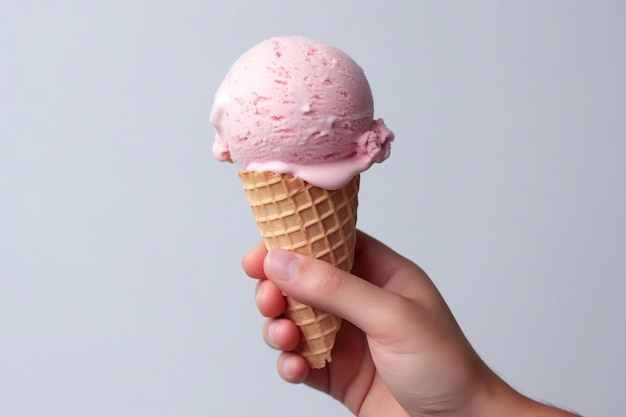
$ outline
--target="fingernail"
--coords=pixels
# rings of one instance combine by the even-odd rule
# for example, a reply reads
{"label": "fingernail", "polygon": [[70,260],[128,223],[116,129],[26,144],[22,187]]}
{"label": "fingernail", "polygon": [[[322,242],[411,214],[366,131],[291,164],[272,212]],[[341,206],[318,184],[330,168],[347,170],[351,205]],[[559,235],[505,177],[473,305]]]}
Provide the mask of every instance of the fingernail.
{"label": "fingernail", "polygon": [[267,331],[267,336],[268,342],[270,346],[275,348],[276,346],[275,339],[275,335],[277,327],[277,323],[274,321],[268,326]]}
{"label": "fingernail", "polygon": [[300,261],[298,257],[291,252],[280,249],[274,249],[269,252],[267,258],[269,273],[282,280],[290,280],[294,278]]}
{"label": "fingernail", "polygon": [[259,301],[261,298],[261,287],[260,282],[256,284],[255,291],[255,300],[258,306]]}
{"label": "fingernail", "polygon": [[285,358],[280,365],[281,366],[282,374],[288,380],[293,380],[295,374],[293,360],[290,360],[290,358]]}

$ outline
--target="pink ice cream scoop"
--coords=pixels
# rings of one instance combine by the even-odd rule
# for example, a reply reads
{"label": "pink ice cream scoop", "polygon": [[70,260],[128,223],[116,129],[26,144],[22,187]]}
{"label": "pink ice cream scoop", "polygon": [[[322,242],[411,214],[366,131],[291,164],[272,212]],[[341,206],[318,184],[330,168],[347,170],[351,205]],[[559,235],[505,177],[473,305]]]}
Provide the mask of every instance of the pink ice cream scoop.
{"label": "pink ice cream scoop", "polygon": [[213,152],[218,160],[238,163],[245,171],[269,171],[296,176],[316,186],[328,189],[338,189],[376,162],[381,162],[389,156],[390,144],[394,136],[381,119],[375,120],[371,90],[362,68],[343,52],[329,45],[301,37],[284,37],[269,39],[255,46],[243,54],[233,65],[216,93],[210,119],[216,130]]}

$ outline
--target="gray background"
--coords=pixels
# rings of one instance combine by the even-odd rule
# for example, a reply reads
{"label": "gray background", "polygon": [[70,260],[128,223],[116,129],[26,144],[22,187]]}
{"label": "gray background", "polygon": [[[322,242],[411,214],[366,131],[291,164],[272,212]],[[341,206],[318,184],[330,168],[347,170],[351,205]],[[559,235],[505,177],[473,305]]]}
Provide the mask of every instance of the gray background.
{"label": "gray background", "polygon": [[512,1],[508,2],[320,1],[40,1],[0,0],[0,416],[348,416],[342,405],[308,388],[285,383],[275,374],[275,352],[263,345],[260,328],[263,322],[254,305],[254,283],[240,270],[240,258],[259,238],[236,175],[238,167],[217,163],[210,154],[214,131],[207,121],[213,94],[232,62],[245,50],[269,36],[298,34],[324,40],[345,50],[364,67],[374,92],[377,112],[397,134],[390,159],[363,175],[359,226],[423,266],[440,288],[471,342],[489,365],[525,394],[594,416],[616,416],[623,413],[625,332],[624,275],[626,268],[626,7],[621,1]]}

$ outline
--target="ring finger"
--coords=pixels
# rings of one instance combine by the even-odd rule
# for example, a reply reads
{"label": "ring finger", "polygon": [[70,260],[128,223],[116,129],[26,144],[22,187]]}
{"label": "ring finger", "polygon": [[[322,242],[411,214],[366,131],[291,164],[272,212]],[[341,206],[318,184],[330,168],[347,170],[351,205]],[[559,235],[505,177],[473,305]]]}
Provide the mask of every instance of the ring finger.
{"label": "ring finger", "polygon": [[274,319],[268,319],[265,323],[263,329],[263,337],[268,346],[281,351],[292,351],[298,346],[300,337],[298,330],[294,323],[290,320],[285,318],[278,318]]}

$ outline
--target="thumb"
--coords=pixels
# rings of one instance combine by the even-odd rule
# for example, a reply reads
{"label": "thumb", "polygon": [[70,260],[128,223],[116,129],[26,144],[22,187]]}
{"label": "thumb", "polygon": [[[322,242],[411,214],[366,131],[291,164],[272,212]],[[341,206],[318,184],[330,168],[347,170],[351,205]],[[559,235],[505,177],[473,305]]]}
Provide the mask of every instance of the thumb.
{"label": "thumb", "polygon": [[406,317],[410,302],[398,294],[388,291],[338,268],[328,263],[281,249],[272,249],[264,259],[264,269],[266,276],[288,296],[307,305],[314,306],[348,320],[374,338],[389,336],[392,329],[397,333],[398,317]]}

